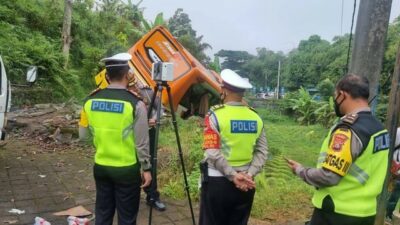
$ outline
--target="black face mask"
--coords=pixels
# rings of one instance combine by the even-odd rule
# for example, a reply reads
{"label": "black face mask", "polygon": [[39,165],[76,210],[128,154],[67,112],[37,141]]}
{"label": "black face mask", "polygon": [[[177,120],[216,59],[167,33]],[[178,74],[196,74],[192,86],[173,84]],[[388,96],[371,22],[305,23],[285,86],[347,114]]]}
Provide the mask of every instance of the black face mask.
{"label": "black face mask", "polygon": [[343,102],[345,99],[345,95],[343,98],[341,102],[339,103],[338,104],[337,100],[341,94],[341,93],[335,98],[334,102],[334,106],[335,114],[339,117],[343,117],[344,115],[344,114],[340,112],[340,106]]}

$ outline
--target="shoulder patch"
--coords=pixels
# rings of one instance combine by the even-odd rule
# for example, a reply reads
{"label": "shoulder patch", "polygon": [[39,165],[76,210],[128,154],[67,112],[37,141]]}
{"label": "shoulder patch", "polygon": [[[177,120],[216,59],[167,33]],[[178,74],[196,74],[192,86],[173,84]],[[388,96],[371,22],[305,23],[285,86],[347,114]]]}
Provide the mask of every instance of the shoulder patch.
{"label": "shoulder patch", "polygon": [[210,108],[210,110],[215,111],[224,107],[224,104],[217,104],[219,105],[215,105]]}
{"label": "shoulder patch", "polygon": [[140,100],[144,101],[143,100],[143,98],[136,92],[132,90],[126,89],[127,91],[128,92]]}
{"label": "shoulder patch", "polygon": [[248,108],[256,113],[258,113],[253,107],[247,106]]}
{"label": "shoulder patch", "polygon": [[344,123],[353,124],[357,121],[358,117],[359,117],[358,114],[349,114],[347,115],[341,119]]}
{"label": "shoulder patch", "polygon": [[373,152],[374,154],[381,151],[386,150],[388,150],[390,145],[390,138],[388,133],[386,132],[374,137],[374,147]]}
{"label": "shoulder patch", "polygon": [[101,90],[103,89],[100,88],[96,88],[96,89],[92,91],[89,95],[90,96],[92,96]]}
{"label": "shoulder patch", "polygon": [[322,162],[321,167],[333,172],[341,176],[346,175],[352,163],[351,144],[352,134],[350,129],[345,129],[339,128],[332,133],[332,137],[328,146],[328,149],[326,149],[326,159]]}

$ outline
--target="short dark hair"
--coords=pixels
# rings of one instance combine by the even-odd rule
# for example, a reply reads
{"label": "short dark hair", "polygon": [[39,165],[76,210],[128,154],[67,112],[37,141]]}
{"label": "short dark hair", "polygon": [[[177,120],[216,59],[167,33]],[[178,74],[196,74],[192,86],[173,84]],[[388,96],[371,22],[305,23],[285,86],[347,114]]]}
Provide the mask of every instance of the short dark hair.
{"label": "short dark hair", "polygon": [[336,85],[336,90],[339,91],[343,91],[349,93],[352,98],[359,98],[368,99],[369,97],[369,82],[367,78],[366,77],[353,74],[348,74],[341,78]]}
{"label": "short dark hair", "polygon": [[[109,80],[114,81],[118,81],[122,80],[125,74],[128,73],[129,69],[129,64],[128,66],[127,62],[115,61],[111,61],[113,62],[106,63],[106,69]],[[125,63],[126,65],[126,66],[124,65]],[[115,65],[117,66],[112,66]]]}

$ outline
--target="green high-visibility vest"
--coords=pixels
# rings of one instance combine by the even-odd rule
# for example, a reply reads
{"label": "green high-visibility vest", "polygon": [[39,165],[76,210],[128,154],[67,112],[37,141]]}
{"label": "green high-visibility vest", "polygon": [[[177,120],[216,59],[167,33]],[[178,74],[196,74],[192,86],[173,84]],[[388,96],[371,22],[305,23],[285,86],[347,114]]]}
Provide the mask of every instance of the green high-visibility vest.
{"label": "green high-visibility vest", "polygon": [[221,139],[221,149],[230,166],[242,166],[248,164],[252,161],[254,148],[257,140],[263,128],[263,122],[256,112],[246,106],[241,105],[237,106],[229,105],[224,105],[215,109],[211,109],[211,113],[214,114],[217,121],[217,129],[219,130]]}
{"label": "green high-visibility vest", "polygon": [[100,165],[107,166],[120,167],[133,165],[137,163],[135,142],[133,132],[135,109],[131,102],[111,99],[94,98],[86,101],[84,105],[84,109],[87,115],[90,130],[93,136],[93,140],[96,150],[95,159],[95,163]]}
{"label": "green high-visibility vest", "polygon": [[[366,217],[375,215],[377,207],[377,196],[381,193],[387,169],[388,157],[389,137],[387,131],[380,125],[376,125],[375,128],[367,128],[372,124],[377,123],[372,117],[365,114],[360,117],[358,124],[350,125],[350,127],[358,135],[362,142],[365,140],[363,152],[352,164],[348,172],[340,181],[336,186],[320,188],[315,191],[312,202],[315,207],[321,209],[324,207],[324,201],[330,197],[329,202],[333,203],[334,212],[345,215],[357,217]],[[323,143],[318,161],[317,168],[320,168],[325,159],[333,128]],[[367,132],[372,132],[372,135],[366,135]],[[366,126],[359,126],[361,122]]]}

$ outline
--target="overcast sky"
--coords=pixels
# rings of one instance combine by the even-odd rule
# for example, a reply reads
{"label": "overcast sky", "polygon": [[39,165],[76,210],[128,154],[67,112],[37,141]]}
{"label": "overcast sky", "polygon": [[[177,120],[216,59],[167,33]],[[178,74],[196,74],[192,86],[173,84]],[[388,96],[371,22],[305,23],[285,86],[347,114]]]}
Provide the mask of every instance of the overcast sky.
{"label": "overcast sky", "polygon": [[[354,1],[352,0],[195,0],[144,0],[140,6],[145,8],[144,13],[146,18],[152,21],[159,12],[163,12],[165,19],[171,18],[177,8],[183,8],[184,12],[187,13],[192,21],[192,26],[200,35],[204,35],[203,40],[211,45],[214,49],[208,54],[211,55],[217,52],[221,49],[238,50],[245,50],[251,53],[255,54],[257,47],[265,47],[271,50],[287,52],[296,47],[300,40],[306,39],[313,34],[318,34],[324,39],[331,41],[334,36],[344,34],[349,32],[351,25],[351,19]],[[400,0],[393,0],[390,22],[400,14]],[[343,1],[343,23],[341,23],[342,5]]]}

